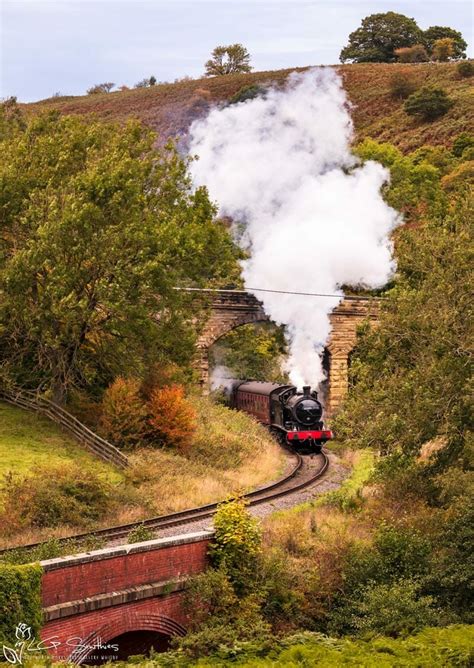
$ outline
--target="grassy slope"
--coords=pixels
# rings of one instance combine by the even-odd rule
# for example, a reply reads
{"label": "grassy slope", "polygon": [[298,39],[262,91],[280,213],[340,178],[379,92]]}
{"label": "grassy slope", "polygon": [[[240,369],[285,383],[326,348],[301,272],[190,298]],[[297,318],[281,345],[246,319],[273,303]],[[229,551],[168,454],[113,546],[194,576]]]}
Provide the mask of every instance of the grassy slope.
{"label": "grassy slope", "polygon": [[[53,423],[45,418],[5,403],[0,403],[0,477],[11,471],[15,473],[26,473],[36,466],[41,465],[53,466],[73,461],[91,467],[97,467],[98,459],[84,449],[71,438],[67,436]],[[101,466],[111,481],[115,481],[121,478],[121,474],[115,468],[100,461]]]}
{"label": "grassy slope", "polygon": [[[455,64],[427,64],[414,65],[386,64],[366,64],[338,66],[337,71],[341,74],[350,100],[353,106],[352,113],[356,130],[356,141],[368,136],[384,141],[390,141],[404,150],[411,150],[423,144],[449,145],[456,135],[474,125],[474,110],[472,91],[472,80],[458,78]],[[35,112],[48,109],[58,109],[61,113],[84,114],[94,113],[106,119],[122,121],[131,116],[139,118],[159,132],[162,137],[183,136],[192,120],[205,113],[209,106],[227,100],[244,86],[255,84],[282,84],[292,71],[303,71],[299,70],[284,70],[233,75],[159,85],[152,88],[88,96],[70,97],[62,100],[51,99],[25,106],[29,110]],[[421,124],[408,117],[403,111],[403,103],[390,97],[390,78],[396,72],[406,72],[415,78],[420,85],[435,85],[444,87],[456,102],[448,114],[434,122]]]}
{"label": "grassy slope", "polygon": [[[112,506],[107,516],[100,523],[101,527],[141,520],[145,518],[225,499],[229,494],[249,491],[280,477],[289,466],[285,453],[264,427],[249,416],[212,403],[207,397],[192,397],[198,416],[198,428],[190,451],[185,457],[170,449],[141,449],[130,455],[130,467],[121,473],[100,462],[112,485],[111,494]],[[36,465],[54,466],[67,460],[97,466],[97,461],[59,431],[57,427],[46,419],[0,402],[0,476],[9,470],[26,473]],[[39,529],[27,527],[9,537],[0,547],[10,547],[70,535],[86,529],[89,525],[73,526],[60,525],[54,528],[47,527]]]}

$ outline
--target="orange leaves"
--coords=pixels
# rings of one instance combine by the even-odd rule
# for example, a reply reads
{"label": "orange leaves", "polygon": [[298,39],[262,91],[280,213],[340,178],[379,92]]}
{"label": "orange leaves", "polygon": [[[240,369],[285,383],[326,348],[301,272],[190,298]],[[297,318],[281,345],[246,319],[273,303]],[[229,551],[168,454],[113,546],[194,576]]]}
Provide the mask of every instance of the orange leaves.
{"label": "orange leaves", "polygon": [[124,449],[130,450],[142,446],[158,446],[173,447],[183,452],[189,448],[196,430],[196,413],[190,402],[185,398],[183,386],[176,383],[161,385],[156,379],[166,379],[166,373],[161,377],[158,373],[152,386],[149,379],[144,385],[137,380],[118,377],[105,392],[102,401],[102,414],[100,422],[101,433],[114,444]]}
{"label": "orange leaves", "polygon": [[197,426],[196,421],[196,413],[194,409],[184,396],[183,386],[172,385],[156,389],[152,392],[148,406],[150,415],[148,420],[153,430],[153,436],[165,445],[173,446],[182,451],[186,451],[190,446]]}
{"label": "orange leaves", "polygon": [[105,438],[118,447],[130,450],[144,443],[150,431],[147,421],[148,412],[140,392],[140,384],[139,380],[118,377],[105,391],[102,401],[102,413],[100,421],[100,432]]}

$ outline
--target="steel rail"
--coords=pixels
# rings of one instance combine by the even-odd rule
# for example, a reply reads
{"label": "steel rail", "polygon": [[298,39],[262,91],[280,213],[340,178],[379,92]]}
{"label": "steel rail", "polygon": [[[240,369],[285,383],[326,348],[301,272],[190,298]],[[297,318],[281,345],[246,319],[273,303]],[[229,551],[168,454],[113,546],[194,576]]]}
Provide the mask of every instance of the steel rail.
{"label": "steel rail", "polygon": [[[64,544],[69,542],[86,540],[92,538],[103,538],[108,541],[122,538],[128,536],[130,532],[139,527],[144,527],[154,530],[160,530],[186,524],[213,516],[221,501],[136,522],[91,531],[57,539],[58,544]],[[281,489],[302,472],[305,460],[300,454],[294,453],[297,460],[296,465],[289,474],[275,482],[242,495],[244,499],[248,500],[248,505],[253,506],[292,494],[311,485],[324,475],[329,465],[329,460],[327,454],[321,451],[322,464],[316,473],[307,479],[289,487]],[[0,555],[16,550],[27,550],[37,548],[46,541],[42,541],[8,548],[0,549]]]}

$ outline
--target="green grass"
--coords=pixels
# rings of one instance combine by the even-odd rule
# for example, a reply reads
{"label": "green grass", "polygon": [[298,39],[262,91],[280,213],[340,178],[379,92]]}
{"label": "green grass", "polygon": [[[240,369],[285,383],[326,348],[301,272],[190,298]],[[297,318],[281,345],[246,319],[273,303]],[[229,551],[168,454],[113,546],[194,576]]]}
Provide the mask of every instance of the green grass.
{"label": "green grass", "polygon": [[53,466],[73,462],[95,468],[99,465],[103,470],[105,476],[112,482],[116,482],[122,478],[122,474],[112,466],[98,459],[60,430],[60,428],[46,418],[19,408],[0,402],[0,478],[11,472],[17,474],[26,474],[37,466]]}
{"label": "green grass", "polygon": [[313,505],[317,506],[326,505],[336,505],[342,510],[346,510],[356,507],[361,493],[364,486],[368,481],[374,469],[374,453],[370,450],[358,450],[356,451],[349,451],[352,467],[351,475],[347,477],[336,491],[326,493],[317,499]]}

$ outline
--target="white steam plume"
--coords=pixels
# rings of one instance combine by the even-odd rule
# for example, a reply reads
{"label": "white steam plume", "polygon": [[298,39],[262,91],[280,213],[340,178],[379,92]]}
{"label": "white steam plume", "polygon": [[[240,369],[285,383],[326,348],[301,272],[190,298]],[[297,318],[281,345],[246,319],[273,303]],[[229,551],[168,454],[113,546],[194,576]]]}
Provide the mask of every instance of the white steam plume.
{"label": "white steam plume", "polygon": [[[194,183],[207,185],[212,198],[218,201],[221,213],[245,224],[244,240],[252,255],[243,264],[243,275],[247,288],[342,294],[339,286],[346,284],[379,287],[386,283],[394,268],[389,233],[400,222],[396,212],[384,203],[380,190],[389,177],[387,170],[373,161],[361,166],[350,151],[352,124],[340,78],[330,69],[314,69],[302,74],[292,74],[284,90],[270,89],[265,96],[211,111],[205,119],[197,121],[191,126],[191,152],[200,158],[191,165]],[[290,344],[289,370],[292,382],[297,385],[318,383],[324,378],[319,357],[330,332],[329,314],[341,298],[323,298],[256,292],[266,311],[277,323],[287,325]]]}

